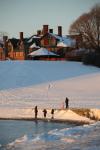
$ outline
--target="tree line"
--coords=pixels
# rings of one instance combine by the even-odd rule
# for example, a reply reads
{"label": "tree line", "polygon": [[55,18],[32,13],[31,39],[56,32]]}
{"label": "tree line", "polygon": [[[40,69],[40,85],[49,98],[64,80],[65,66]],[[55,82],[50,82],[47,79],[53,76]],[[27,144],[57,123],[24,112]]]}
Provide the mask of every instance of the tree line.
{"label": "tree line", "polygon": [[80,16],[71,24],[69,31],[70,34],[78,34],[82,36],[82,41],[80,41],[80,44],[79,44],[81,48],[85,48],[87,50],[87,54],[84,56],[83,61],[84,63],[89,64],[93,64],[99,66],[100,66],[100,3],[96,4],[88,13],[85,13]]}

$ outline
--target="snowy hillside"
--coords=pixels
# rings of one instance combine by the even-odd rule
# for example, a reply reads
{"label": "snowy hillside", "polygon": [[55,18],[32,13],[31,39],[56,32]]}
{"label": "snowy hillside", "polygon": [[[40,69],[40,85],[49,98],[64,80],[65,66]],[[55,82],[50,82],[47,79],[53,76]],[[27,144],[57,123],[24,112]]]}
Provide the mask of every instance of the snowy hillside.
{"label": "snowy hillside", "polygon": [[0,62],[0,106],[6,106],[4,105],[11,106],[30,107],[35,105],[39,105],[41,107],[56,107],[60,108],[66,96],[68,96],[70,100],[70,106],[73,107],[93,107],[100,108],[100,69],[95,67],[90,66],[86,66],[78,62],[60,61],[49,61],[51,62],[45,61],[7,61],[3,62]]}

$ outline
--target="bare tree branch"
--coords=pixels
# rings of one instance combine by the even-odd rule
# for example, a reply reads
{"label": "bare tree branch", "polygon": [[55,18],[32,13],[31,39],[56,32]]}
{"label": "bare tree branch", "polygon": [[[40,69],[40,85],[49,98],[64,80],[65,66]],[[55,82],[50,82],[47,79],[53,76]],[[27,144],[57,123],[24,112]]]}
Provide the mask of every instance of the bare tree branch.
{"label": "bare tree branch", "polygon": [[80,16],[70,27],[69,33],[72,34],[82,34],[83,40],[82,46],[83,45],[85,45],[86,49],[87,48],[98,50],[100,51],[100,4],[98,4],[94,6],[89,13],[86,13]]}

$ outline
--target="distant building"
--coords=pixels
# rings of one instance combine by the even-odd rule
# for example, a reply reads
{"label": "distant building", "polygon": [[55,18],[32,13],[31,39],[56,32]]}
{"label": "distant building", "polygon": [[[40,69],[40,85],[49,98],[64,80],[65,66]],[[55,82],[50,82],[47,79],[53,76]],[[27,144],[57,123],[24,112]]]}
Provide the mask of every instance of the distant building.
{"label": "distant building", "polygon": [[[52,48],[56,48],[57,50],[57,47],[69,47],[69,46],[72,47],[75,45],[75,40],[71,39],[72,38],[65,36],[67,37],[63,36],[62,35],[62,27],[60,26],[58,26],[58,34],[54,34],[53,31],[53,29],[50,29],[48,32],[48,25],[44,25],[43,28],[43,30],[45,34],[43,34],[43,36],[41,38],[41,46],[43,47]],[[58,45],[58,43],[61,42],[64,44],[59,46]],[[46,31],[45,30],[45,26],[47,26]]]}
{"label": "distant building", "polygon": [[30,59],[29,56],[30,53],[36,51],[40,48],[45,48],[52,52],[53,52],[58,55],[59,55],[61,59],[66,59],[70,58],[70,52],[72,57],[72,51],[76,49],[78,49],[79,45],[79,41],[81,40],[81,36],[77,35],[73,35],[63,36],[62,33],[62,26],[58,26],[58,33],[56,34],[53,33],[53,29],[49,29],[49,26],[47,25],[43,25],[43,29],[42,30],[38,30],[36,35],[32,35],[32,36],[28,38],[24,38],[23,36],[23,32],[20,32],[19,37],[19,39],[14,38],[10,39],[9,40],[7,36],[4,36],[3,41],[3,46],[1,43],[0,50],[0,60],[10,59],[13,60],[25,60]]}
{"label": "distant building", "polygon": [[23,37],[23,32],[20,32],[20,39],[14,39],[16,38],[9,39],[7,43],[8,45],[8,57],[13,60],[24,60],[25,58],[25,39]]}
{"label": "distant building", "polygon": [[[39,32],[40,34],[35,35],[31,37],[30,40],[30,41],[34,41],[33,44],[33,45],[35,44],[36,46],[43,47],[49,50],[50,51],[57,53],[59,55],[65,59],[65,54],[69,48],[70,46],[71,48],[75,47],[75,40],[70,38],[71,37],[66,36],[62,36],[62,27],[60,26],[58,26],[58,34],[54,34],[53,31],[53,29],[49,29],[49,26],[47,25],[43,25],[43,28],[41,32]],[[36,48],[35,46],[32,50],[34,50],[32,51],[36,50]],[[35,39],[34,37],[35,36]]]}

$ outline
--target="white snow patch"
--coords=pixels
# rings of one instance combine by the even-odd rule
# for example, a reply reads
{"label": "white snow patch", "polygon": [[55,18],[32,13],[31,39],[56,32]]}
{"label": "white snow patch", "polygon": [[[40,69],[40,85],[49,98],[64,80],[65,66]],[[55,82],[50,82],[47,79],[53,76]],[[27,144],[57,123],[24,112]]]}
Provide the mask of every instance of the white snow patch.
{"label": "white snow patch", "polygon": [[41,48],[39,49],[35,51],[34,51],[28,55],[35,57],[33,56],[43,56],[41,55],[45,56],[49,56],[50,55],[55,56],[56,54],[52,52],[51,52],[48,50],[44,48]]}

